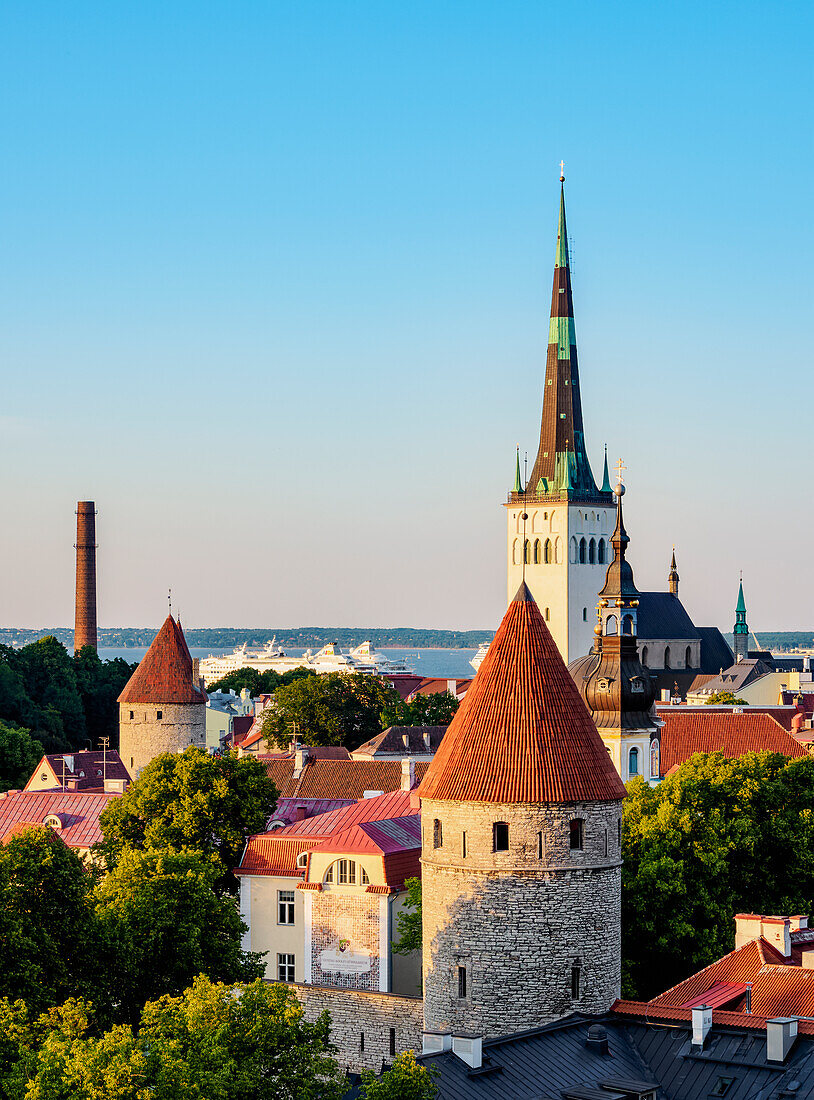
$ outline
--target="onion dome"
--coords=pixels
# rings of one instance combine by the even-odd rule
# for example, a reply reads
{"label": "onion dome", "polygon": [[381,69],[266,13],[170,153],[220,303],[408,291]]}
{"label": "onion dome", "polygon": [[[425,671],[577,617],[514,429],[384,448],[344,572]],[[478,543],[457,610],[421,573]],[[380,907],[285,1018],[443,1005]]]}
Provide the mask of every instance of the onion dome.
{"label": "onion dome", "polygon": [[627,793],[527,585],[523,581],[507,611],[472,684],[445,735],[419,787],[418,794],[423,799],[500,803],[529,803],[621,800]]}
{"label": "onion dome", "polygon": [[141,662],[118,698],[118,703],[162,703],[166,704],[205,703],[208,696],[193,682],[193,662],[181,626],[169,615]]}

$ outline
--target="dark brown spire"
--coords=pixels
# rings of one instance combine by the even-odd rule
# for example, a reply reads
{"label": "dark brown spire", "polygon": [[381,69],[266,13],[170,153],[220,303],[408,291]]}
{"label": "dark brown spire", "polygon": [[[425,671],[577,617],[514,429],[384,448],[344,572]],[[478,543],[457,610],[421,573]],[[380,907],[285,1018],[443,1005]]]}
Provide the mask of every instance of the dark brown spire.
{"label": "dark brown spire", "polygon": [[675,596],[678,596],[679,586],[679,575],[677,569],[675,554],[675,549],[673,548],[671,563],[671,567],[668,578],[669,593]]}
{"label": "dark brown spire", "polygon": [[614,557],[607,569],[605,585],[599,594],[602,597],[638,597],[639,593],[635,586],[632,568],[626,560],[626,550],[629,543],[629,538],[624,527],[622,508],[622,497],[625,491],[624,485],[620,481],[616,487],[617,519],[615,529],[611,538],[611,543],[614,549]]}
{"label": "dark brown spire", "polygon": [[561,185],[560,211],[550,318],[550,325],[539,449],[525,490],[530,494],[540,493],[577,499],[602,500],[606,497],[596,487],[585,447],[579,381],[564,197],[564,189]]}

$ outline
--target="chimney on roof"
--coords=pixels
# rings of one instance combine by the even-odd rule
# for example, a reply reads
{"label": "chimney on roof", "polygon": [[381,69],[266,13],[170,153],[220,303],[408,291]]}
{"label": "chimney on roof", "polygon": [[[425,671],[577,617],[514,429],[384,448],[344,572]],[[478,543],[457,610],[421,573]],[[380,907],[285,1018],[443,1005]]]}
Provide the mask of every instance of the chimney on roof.
{"label": "chimney on roof", "polygon": [[452,1037],[451,1033],[441,1030],[431,1031],[422,1032],[422,1054],[425,1055],[445,1052],[452,1049]]}
{"label": "chimney on roof", "polygon": [[400,789],[403,791],[410,791],[414,785],[415,781],[415,761],[412,759],[402,759],[401,764],[401,780]]}
{"label": "chimney on roof", "polygon": [[410,752],[410,733],[405,731],[402,735],[402,741],[405,751]]}
{"label": "chimney on roof", "polygon": [[712,1026],[712,1008],[706,1005],[703,1005],[692,1008],[692,1047],[703,1048],[707,1036]]}
{"label": "chimney on roof", "polygon": [[114,793],[123,794],[126,787],[126,780],[119,778],[106,778],[104,781],[104,789],[105,793]]}
{"label": "chimney on roof", "polygon": [[297,822],[305,820],[308,816],[306,807],[302,805],[297,805],[294,810],[293,817],[293,822]]}
{"label": "chimney on roof", "polygon": [[298,778],[307,764],[309,756],[309,750],[306,745],[295,745],[294,760],[294,769],[292,778]]}
{"label": "chimney on roof", "polygon": [[480,1069],[483,1063],[482,1050],[482,1036],[471,1033],[452,1034],[452,1052],[472,1069]]}
{"label": "chimney on roof", "polygon": [[609,1047],[607,1031],[605,1027],[599,1024],[592,1024],[588,1029],[585,1045],[587,1049],[591,1050],[595,1053],[602,1055],[609,1055]]}
{"label": "chimney on roof", "polygon": [[790,925],[790,931],[793,932],[808,929],[808,923],[809,919],[808,915],[793,915],[789,917]]}
{"label": "chimney on roof", "polygon": [[791,928],[792,918],[796,921],[802,918],[795,918],[742,913],[736,915],[734,919],[736,924],[735,941],[735,949],[737,950],[756,939],[763,938],[785,957],[789,957],[791,953]]}
{"label": "chimney on roof", "polygon": [[751,1014],[752,983],[750,982],[745,983],[745,997],[743,1010],[745,1014]]}
{"label": "chimney on roof", "polygon": [[784,1063],[796,1040],[798,1028],[797,1018],[785,1017],[771,1019],[766,1021],[767,1048],[766,1056],[768,1062]]}
{"label": "chimney on roof", "polygon": [[431,752],[431,733],[429,728],[425,728],[423,735],[424,744],[427,752]]}

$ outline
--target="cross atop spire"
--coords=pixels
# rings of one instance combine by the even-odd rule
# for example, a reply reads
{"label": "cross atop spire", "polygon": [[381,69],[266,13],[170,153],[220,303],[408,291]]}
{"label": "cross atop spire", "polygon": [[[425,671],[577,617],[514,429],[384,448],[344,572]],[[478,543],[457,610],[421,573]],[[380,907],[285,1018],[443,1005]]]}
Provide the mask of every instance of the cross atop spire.
{"label": "cross atop spire", "polygon": [[525,488],[527,493],[550,495],[560,498],[610,503],[610,497],[596,487],[585,447],[577,359],[564,193],[564,166],[561,164],[561,189],[544,391],[542,419],[538,451]]}

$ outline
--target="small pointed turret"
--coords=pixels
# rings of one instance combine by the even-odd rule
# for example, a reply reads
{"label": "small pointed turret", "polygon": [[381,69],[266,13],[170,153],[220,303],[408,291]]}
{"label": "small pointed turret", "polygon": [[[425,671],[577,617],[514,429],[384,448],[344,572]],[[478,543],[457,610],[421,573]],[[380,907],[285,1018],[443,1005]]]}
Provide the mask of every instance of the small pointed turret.
{"label": "small pointed turret", "polygon": [[743,660],[748,656],[748,641],[749,629],[747,623],[747,614],[741,577],[739,585],[739,592],[736,607],[736,619],[733,632],[734,636],[734,654],[736,662]]}
{"label": "small pointed turret", "polygon": [[600,492],[610,494],[612,491],[610,483],[607,454],[607,445],[605,445],[604,452],[604,458],[603,481]]}
{"label": "small pointed turret", "polygon": [[677,597],[679,593],[679,575],[677,569],[675,554],[675,548],[673,548],[671,563],[671,567],[668,578],[669,593]]}
{"label": "small pointed turret", "polygon": [[615,489],[617,508],[617,519],[611,542],[614,549],[614,557],[607,569],[605,585],[599,594],[600,597],[638,597],[639,593],[635,585],[632,568],[625,558],[626,550],[629,543],[629,538],[624,527],[622,508],[622,497],[626,491],[624,486],[620,480]]}
{"label": "small pointed turret", "polygon": [[523,492],[523,488],[521,476],[519,457],[519,448],[518,446],[516,457],[516,474],[513,492],[520,494]]}

